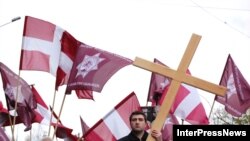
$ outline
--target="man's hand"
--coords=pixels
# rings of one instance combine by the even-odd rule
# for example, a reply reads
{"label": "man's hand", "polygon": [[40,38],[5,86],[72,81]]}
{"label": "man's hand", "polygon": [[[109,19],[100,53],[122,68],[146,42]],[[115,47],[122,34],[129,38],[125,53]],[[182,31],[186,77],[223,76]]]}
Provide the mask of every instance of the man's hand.
{"label": "man's hand", "polygon": [[156,130],[153,130],[151,131],[151,135],[154,139],[155,138],[156,141],[162,141],[162,133],[161,132]]}

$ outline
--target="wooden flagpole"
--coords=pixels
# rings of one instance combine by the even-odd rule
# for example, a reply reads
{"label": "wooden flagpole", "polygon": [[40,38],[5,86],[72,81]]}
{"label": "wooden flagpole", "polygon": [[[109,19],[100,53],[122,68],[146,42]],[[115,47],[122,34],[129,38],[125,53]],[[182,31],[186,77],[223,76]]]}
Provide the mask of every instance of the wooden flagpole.
{"label": "wooden flagpole", "polygon": [[212,110],[210,110],[208,119],[210,119],[213,109],[215,102],[215,98],[212,104],[211,109]]}
{"label": "wooden flagpole", "polygon": [[[206,81],[192,76],[187,74],[186,75],[186,71],[191,62],[193,56],[198,46],[201,36],[200,36],[196,34],[192,34],[191,40],[189,42],[178,68],[177,71],[171,69],[159,64],[153,63],[137,57],[134,62],[133,64],[138,67],[160,74],[167,77],[170,77],[172,80],[169,88],[158,113],[155,120],[152,124],[151,129],[154,129],[160,131],[167,117],[171,107],[175,99],[175,97],[178,91],[181,84],[181,83],[185,83],[194,87],[222,96],[226,93],[226,88]],[[152,136],[148,136],[147,141],[153,141],[155,140]]]}
{"label": "wooden flagpole", "polygon": [[50,122],[49,121],[50,125],[49,123],[48,137],[50,136],[50,133],[52,120],[54,108],[56,95],[56,90],[54,90],[54,94],[53,99],[51,111]]}
{"label": "wooden flagpole", "polygon": [[66,95],[65,93],[63,99],[60,110],[57,121],[55,129],[53,134],[52,141],[54,139],[57,129],[60,118],[62,111],[65,101],[66,97]]}
{"label": "wooden flagpole", "polygon": [[[15,134],[15,127],[16,117],[17,111],[16,113],[17,107],[17,101],[19,93],[18,89],[16,89],[15,105],[14,109],[14,113],[13,126],[13,132],[12,141],[15,141],[14,132]],[[19,86],[20,80],[20,71],[19,69],[18,77],[17,86]]]}

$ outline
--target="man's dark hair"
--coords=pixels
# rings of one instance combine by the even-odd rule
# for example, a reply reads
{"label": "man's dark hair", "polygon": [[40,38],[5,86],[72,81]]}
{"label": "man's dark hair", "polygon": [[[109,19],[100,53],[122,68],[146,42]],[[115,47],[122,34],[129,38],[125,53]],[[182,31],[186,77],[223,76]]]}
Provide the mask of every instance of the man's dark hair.
{"label": "man's dark hair", "polygon": [[133,116],[136,115],[142,115],[144,117],[145,123],[147,120],[145,113],[141,111],[135,111],[131,113],[130,117],[129,118],[131,123],[131,121]]}

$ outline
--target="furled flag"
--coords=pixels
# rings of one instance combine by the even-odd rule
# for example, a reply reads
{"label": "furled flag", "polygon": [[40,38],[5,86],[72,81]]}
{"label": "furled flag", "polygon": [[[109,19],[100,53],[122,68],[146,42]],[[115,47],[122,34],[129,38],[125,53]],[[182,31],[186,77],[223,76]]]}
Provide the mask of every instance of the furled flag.
{"label": "furled flag", "polygon": [[130,130],[130,126],[129,117],[132,112],[136,110],[141,110],[139,102],[134,92],[132,92],[118,104],[103,118],[97,122],[94,126],[87,131],[83,137],[85,141],[115,141],[128,134],[129,134]]}
{"label": "furled flag", "polygon": [[[2,63],[0,61],[0,70],[2,78],[3,84],[3,90],[4,88],[7,104],[9,112],[10,111],[16,110],[17,113],[19,117],[22,121],[26,127],[25,131],[31,129],[31,122],[34,117],[32,110],[33,108],[34,110],[37,106],[37,104],[33,96],[33,94],[30,87],[25,80],[24,80],[13,72],[6,66]],[[15,104],[17,101],[17,109],[15,109]]]}
{"label": "furled flag", "polygon": [[[37,109],[36,107],[35,112],[36,118],[32,121],[35,122],[45,125],[51,125],[55,127],[57,122],[57,118],[53,112],[53,115],[51,120],[51,124],[50,122],[51,114],[52,114],[48,108],[48,107],[41,97],[39,93],[37,91],[33,85],[32,87],[32,91],[37,102]],[[67,138],[69,134],[70,135],[71,135],[72,129],[66,127],[60,123],[59,122],[56,133],[56,137],[61,138]]]}
{"label": "furled flag", "polygon": [[2,128],[1,126],[0,128],[0,141],[10,141],[8,137]]}
{"label": "furled flag", "polygon": [[228,88],[226,95],[224,97],[218,96],[215,97],[215,100],[220,103],[224,105],[225,105],[225,110],[232,115],[238,117],[242,116],[242,114],[246,113],[247,110],[250,106],[250,98],[249,100],[250,92],[250,87],[246,80],[245,79],[229,54],[222,76],[220,83],[220,85],[224,86]]}
{"label": "furled flag", "polygon": [[108,52],[100,49],[89,46],[85,44],[81,44],[81,45],[78,49],[75,61],[74,62],[70,75],[66,90],[66,93],[69,94],[71,93],[71,90],[77,90],[81,89],[90,90],[98,92],[101,92],[102,89],[105,84],[117,71],[126,66],[131,64],[132,60],[126,58],[113,53]]}
{"label": "furled flag", "polygon": [[[57,90],[59,86],[67,84],[70,73],[71,68],[72,68],[76,53],[77,49],[81,43],[66,31],[58,26],[57,26],[52,23],[43,20],[28,16],[26,16],[25,19],[23,35],[22,46],[20,61],[20,65],[19,70],[32,70],[48,72],[49,73],[56,77],[56,81],[55,88]],[[88,97],[92,95],[92,91],[78,90],[76,93],[79,98],[85,98],[83,94],[88,94]],[[92,98],[87,97],[88,100]]]}
{"label": "furled flag", "polygon": [[80,119],[82,131],[82,135],[83,135],[89,130],[89,126],[84,122],[81,116],[80,115]]}
{"label": "furled flag", "polygon": [[[177,94],[174,102],[171,108],[170,113],[192,124],[208,124],[209,122],[205,109],[198,94],[197,89],[191,86],[185,84],[181,84]],[[156,74],[152,75],[152,76],[150,85],[154,85],[154,87],[150,86],[150,89],[154,88],[156,90],[150,90],[149,94],[154,97],[158,97],[157,99],[160,106],[163,101],[165,97],[166,96],[161,94],[166,94],[169,87],[170,81],[172,81],[167,78],[163,79],[163,76]],[[155,60],[156,63],[159,62],[156,58]],[[158,94],[160,96],[154,96],[154,94]],[[186,72],[190,74],[189,70]]]}

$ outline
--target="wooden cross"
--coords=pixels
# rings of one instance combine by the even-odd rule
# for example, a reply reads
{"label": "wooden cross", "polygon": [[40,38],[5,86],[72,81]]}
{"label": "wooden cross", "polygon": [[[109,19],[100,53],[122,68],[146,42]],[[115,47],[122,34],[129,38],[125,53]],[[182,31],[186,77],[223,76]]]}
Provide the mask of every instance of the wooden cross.
{"label": "wooden cross", "polygon": [[[192,86],[215,94],[220,96],[224,96],[226,92],[226,88],[222,86],[214,84],[198,78],[192,76],[188,74],[186,74],[186,70],[187,70],[191,62],[193,56],[198,46],[201,36],[194,34],[192,34],[191,40],[190,40],[188,45],[184,54],[177,70],[177,71],[171,69],[165,66],[158,64],[136,57],[134,62],[133,63],[135,66],[154,72],[172,79],[169,89],[165,97],[157,115],[156,118],[152,124],[151,129],[155,129],[159,131],[160,131],[167,117],[171,107],[174,101],[179,88],[182,82]],[[147,141],[154,141],[154,137],[148,136]]]}

